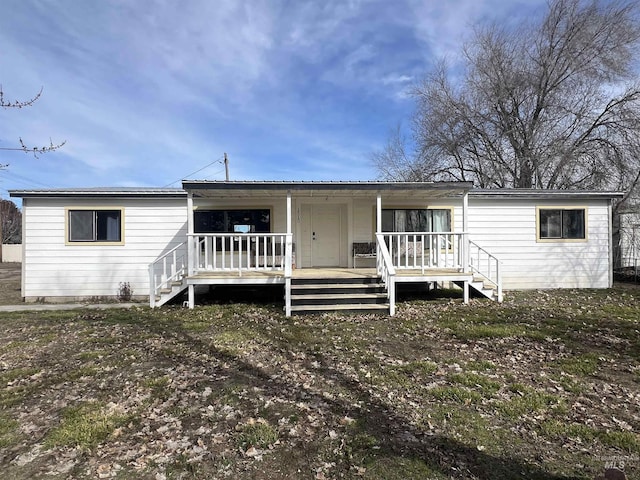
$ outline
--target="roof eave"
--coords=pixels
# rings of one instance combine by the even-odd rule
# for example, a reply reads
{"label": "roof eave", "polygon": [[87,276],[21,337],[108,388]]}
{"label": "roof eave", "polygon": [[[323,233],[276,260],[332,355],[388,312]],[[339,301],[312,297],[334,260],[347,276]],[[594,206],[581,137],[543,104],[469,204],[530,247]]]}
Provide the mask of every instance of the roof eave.
{"label": "roof eave", "polygon": [[555,199],[559,198],[572,199],[585,199],[589,198],[612,199],[622,198],[625,192],[613,191],[591,191],[569,190],[555,190],[533,189],[474,189],[469,191],[470,198],[506,198],[515,199],[519,198],[526,199]]}
{"label": "roof eave", "polygon": [[452,190],[469,191],[473,186],[472,182],[389,182],[375,181],[361,182],[301,181],[219,181],[185,180],[182,183],[184,190],[266,190],[289,191],[305,191],[309,190],[320,191],[352,190],[369,191],[400,190]]}
{"label": "roof eave", "polygon": [[188,192],[180,189],[170,190],[151,190],[147,191],[139,190],[135,191],[113,190],[114,191],[106,190],[87,191],[79,190],[9,190],[10,197],[19,198],[103,198],[107,197],[112,198],[185,198]]}

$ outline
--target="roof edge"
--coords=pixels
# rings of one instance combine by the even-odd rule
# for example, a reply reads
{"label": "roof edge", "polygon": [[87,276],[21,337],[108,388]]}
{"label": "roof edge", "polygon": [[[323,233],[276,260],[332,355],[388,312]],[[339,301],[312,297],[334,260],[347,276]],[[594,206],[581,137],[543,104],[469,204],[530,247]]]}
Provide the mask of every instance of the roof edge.
{"label": "roof edge", "polygon": [[625,192],[613,191],[579,190],[541,189],[473,189],[469,191],[469,196],[475,198],[526,198],[530,199],[559,198],[603,198],[607,199],[622,198]]}
{"label": "roof edge", "polygon": [[187,196],[187,192],[180,188],[161,188],[145,187],[135,188],[102,187],[98,188],[65,188],[43,189],[20,189],[8,190],[10,197],[21,198],[39,198],[54,197],[77,198],[99,198],[103,197],[122,198],[126,197],[131,198],[153,197],[176,198],[183,198]]}
{"label": "roof edge", "polygon": [[182,185],[185,190],[239,190],[243,189],[252,190],[375,190],[396,190],[400,189],[411,190],[442,190],[457,189],[467,191],[473,187],[472,182],[399,182],[377,181],[228,181],[194,180],[183,180]]}

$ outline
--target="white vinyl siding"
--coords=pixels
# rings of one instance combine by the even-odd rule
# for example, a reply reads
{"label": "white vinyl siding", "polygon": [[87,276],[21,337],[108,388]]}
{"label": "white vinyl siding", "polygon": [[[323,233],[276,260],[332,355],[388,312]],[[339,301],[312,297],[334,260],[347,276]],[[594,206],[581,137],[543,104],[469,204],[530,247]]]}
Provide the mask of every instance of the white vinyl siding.
{"label": "white vinyl siding", "polygon": [[[579,202],[569,200],[565,202],[533,200],[514,200],[506,198],[480,199],[471,197],[469,201],[469,229],[470,239],[499,258],[502,263],[502,276],[504,289],[567,288],[605,288],[609,286],[609,233],[608,202],[604,200],[586,200]],[[539,242],[537,238],[537,224],[536,207],[576,208],[582,205],[586,208],[587,241],[569,242],[565,240]]]}
{"label": "white vinyl siding", "polygon": [[[70,298],[87,298],[117,295],[120,282],[129,282],[135,296],[149,296],[148,265],[163,254],[186,239],[187,199],[147,198],[121,199],[47,199],[29,198],[23,211],[25,227],[23,295],[30,301],[44,296],[51,300],[55,297]],[[124,210],[123,244],[80,244],[66,243],[65,215],[68,210],[78,206]]]}

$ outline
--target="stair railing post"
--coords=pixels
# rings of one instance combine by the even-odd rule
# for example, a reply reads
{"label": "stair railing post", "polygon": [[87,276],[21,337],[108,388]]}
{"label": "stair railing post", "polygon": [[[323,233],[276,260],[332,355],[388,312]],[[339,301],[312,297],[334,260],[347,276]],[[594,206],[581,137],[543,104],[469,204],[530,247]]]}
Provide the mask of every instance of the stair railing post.
{"label": "stair railing post", "polygon": [[500,263],[496,258],[496,267],[497,289],[497,294],[498,298],[497,299],[500,304],[503,300],[502,283],[501,274]]}
{"label": "stair railing post", "polygon": [[462,250],[463,248],[462,257],[463,255],[462,262],[462,266],[464,270],[470,269],[471,264],[470,256],[470,252],[471,248],[469,234],[465,231],[463,233]]}
{"label": "stair railing post", "polygon": [[149,290],[150,294],[149,298],[150,306],[152,308],[156,307],[155,306],[156,287],[155,283],[154,264],[152,263],[149,267]]}
{"label": "stair railing post", "polygon": [[389,306],[389,310],[390,316],[395,316],[395,277],[392,275],[388,275],[388,284]]}

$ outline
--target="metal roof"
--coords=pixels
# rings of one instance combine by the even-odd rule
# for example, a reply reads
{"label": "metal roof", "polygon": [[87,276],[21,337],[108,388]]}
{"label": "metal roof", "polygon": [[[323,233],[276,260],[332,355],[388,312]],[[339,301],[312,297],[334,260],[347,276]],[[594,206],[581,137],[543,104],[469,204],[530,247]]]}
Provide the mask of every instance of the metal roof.
{"label": "metal roof", "polygon": [[11,197],[27,198],[34,197],[80,197],[87,198],[112,197],[186,197],[187,192],[180,188],[131,187],[94,187],[90,188],[64,188],[42,189],[16,190],[8,190]]}
{"label": "metal roof", "polygon": [[574,190],[546,189],[473,189],[469,191],[469,197],[474,198],[507,198],[512,199],[516,198],[529,199],[554,199],[558,198],[573,199],[600,198],[605,199],[622,198],[625,193],[616,191]]}
{"label": "metal roof", "polygon": [[10,196],[22,198],[37,197],[77,197],[88,198],[111,197],[152,197],[179,198],[186,197],[188,190],[198,196],[209,197],[220,196],[231,197],[234,193],[240,196],[267,196],[288,191],[300,194],[344,195],[349,194],[369,195],[373,192],[384,191],[387,195],[418,194],[441,197],[462,195],[467,192],[471,198],[548,199],[563,198],[567,199],[594,198],[610,199],[623,197],[625,193],[614,191],[555,190],[531,189],[472,189],[472,182],[396,182],[374,181],[231,181],[183,180],[183,188],[131,187],[100,187],[9,190]]}
{"label": "metal roof", "polygon": [[460,196],[467,192],[472,186],[472,182],[395,182],[373,181],[220,181],[198,180],[183,180],[183,188],[198,197],[205,197],[210,198],[222,196],[228,198],[235,195],[242,196],[266,196],[288,192],[298,196],[331,195],[344,196],[369,196],[374,193],[384,191],[386,196],[403,195],[427,195],[431,197],[441,197]]}
{"label": "metal roof", "polygon": [[396,189],[427,190],[449,189],[454,188],[467,190],[472,188],[472,182],[400,182],[378,181],[228,181],[194,180],[183,180],[182,185],[185,190],[194,189],[242,189],[306,190],[310,189],[317,190],[392,190]]}

